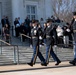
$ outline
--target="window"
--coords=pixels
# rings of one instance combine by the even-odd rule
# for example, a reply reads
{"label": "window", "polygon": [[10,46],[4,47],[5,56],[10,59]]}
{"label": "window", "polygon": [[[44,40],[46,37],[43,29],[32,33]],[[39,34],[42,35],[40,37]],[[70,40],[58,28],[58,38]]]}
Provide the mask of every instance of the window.
{"label": "window", "polygon": [[35,14],[35,7],[33,5],[31,8],[31,13],[34,14]]}
{"label": "window", "polygon": [[27,13],[30,14],[30,6],[27,6]]}
{"label": "window", "polygon": [[30,20],[35,19],[36,19],[37,15],[36,14],[37,10],[36,12],[36,6],[28,5],[26,6],[27,14],[27,15]]}

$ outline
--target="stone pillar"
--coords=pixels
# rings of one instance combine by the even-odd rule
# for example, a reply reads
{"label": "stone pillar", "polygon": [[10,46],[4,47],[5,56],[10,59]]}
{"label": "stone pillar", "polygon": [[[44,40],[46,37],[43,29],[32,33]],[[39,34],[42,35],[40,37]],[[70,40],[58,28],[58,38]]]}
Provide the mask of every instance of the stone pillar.
{"label": "stone pillar", "polygon": [[38,10],[37,13],[39,22],[42,17],[45,21],[46,18],[45,15],[46,17],[45,12],[45,0],[38,0]]}
{"label": "stone pillar", "polygon": [[45,13],[46,11],[45,15],[46,13],[46,20],[49,16],[50,17],[53,15],[53,11],[52,4],[51,0],[45,0]]}
{"label": "stone pillar", "polygon": [[15,32],[14,21],[16,17],[17,19],[20,15],[20,14],[19,10],[20,12],[19,7],[20,9],[19,4],[19,0],[12,0],[11,3],[12,1],[11,5],[12,3],[12,22],[13,32],[12,32],[15,37]]}
{"label": "stone pillar", "polygon": [[12,17],[14,22],[15,18],[20,16],[20,13],[19,10],[20,12],[19,8],[20,8],[19,4],[19,0],[12,0]]}

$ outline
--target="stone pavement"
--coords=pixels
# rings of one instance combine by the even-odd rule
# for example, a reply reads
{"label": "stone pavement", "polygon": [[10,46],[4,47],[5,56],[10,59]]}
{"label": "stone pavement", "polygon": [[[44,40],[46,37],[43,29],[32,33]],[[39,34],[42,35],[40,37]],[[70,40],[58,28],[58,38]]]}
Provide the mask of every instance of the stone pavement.
{"label": "stone pavement", "polygon": [[76,66],[73,66],[68,63],[68,61],[64,62],[63,62],[58,66],[54,66],[54,64],[56,63],[52,62],[46,67],[42,66],[39,64],[37,64],[32,67],[31,67],[28,65],[22,64],[24,65],[18,65],[4,66],[0,66],[0,75],[76,75]]}

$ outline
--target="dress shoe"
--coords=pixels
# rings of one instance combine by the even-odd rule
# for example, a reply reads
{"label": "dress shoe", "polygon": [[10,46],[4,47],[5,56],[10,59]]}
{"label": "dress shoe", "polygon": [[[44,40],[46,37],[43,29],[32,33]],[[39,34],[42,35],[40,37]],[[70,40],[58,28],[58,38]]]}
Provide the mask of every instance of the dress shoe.
{"label": "dress shoe", "polygon": [[33,67],[33,63],[26,63],[29,65]]}
{"label": "dress shoe", "polygon": [[58,61],[55,65],[59,65],[61,62],[62,61]]}
{"label": "dress shoe", "polygon": [[76,61],[75,60],[68,62],[73,65],[75,65],[76,63]]}
{"label": "dress shoe", "polygon": [[47,66],[47,63],[41,63],[42,66]]}

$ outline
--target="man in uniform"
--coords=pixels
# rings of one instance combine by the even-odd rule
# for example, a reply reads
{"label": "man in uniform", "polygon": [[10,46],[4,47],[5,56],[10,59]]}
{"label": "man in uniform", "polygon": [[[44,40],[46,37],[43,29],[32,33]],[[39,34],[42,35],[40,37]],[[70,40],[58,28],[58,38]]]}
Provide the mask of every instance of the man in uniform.
{"label": "man in uniform", "polygon": [[33,52],[33,56],[30,63],[27,63],[28,65],[33,66],[35,64],[37,56],[38,56],[41,61],[41,65],[46,66],[48,65],[45,63],[45,59],[44,58],[39,50],[39,31],[37,26],[37,22],[35,21],[33,24],[33,29],[32,27],[31,34],[32,44],[34,51]]}
{"label": "man in uniform", "polygon": [[68,63],[75,65],[76,63],[76,12],[73,12],[74,18],[73,27],[73,31],[74,43],[74,59]]}
{"label": "man in uniform", "polygon": [[48,20],[47,23],[47,27],[45,31],[43,32],[45,32],[44,35],[45,37],[46,35],[46,60],[45,60],[48,65],[49,61],[49,56],[51,55],[53,58],[57,63],[54,65],[59,65],[61,62],[58,58],[54,52],[52,47],[53,47],[52,43],[54,42],[53,39],[53,29],[52,20]]}

